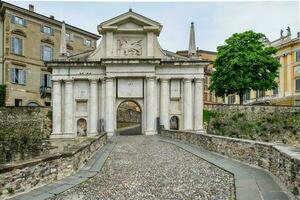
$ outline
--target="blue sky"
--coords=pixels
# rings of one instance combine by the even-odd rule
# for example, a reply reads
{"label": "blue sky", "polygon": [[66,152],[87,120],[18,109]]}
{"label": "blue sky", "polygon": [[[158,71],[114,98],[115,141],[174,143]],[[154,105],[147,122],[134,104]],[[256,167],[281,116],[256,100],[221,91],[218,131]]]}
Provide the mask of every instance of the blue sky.
{"label": "blue sky", "polygon": [[215,51],[218,45],[222,45],[225,39],[236,32],[241,32],[247,30],[251,30],[264,33],[271,40],[277,39],[280,34],[280,29],[286,29],[287,25],[291,27],[293,37],[295,37],[297,32],[300,31],[298,5],[298,1],[287,1],[261,2],[257,1],[253,2],[224,2],[220,1],[214,2],[121,2],[68,2],[56,1],[51,2],[39,1],[23,2],[7,1],[21,7],[28,8],[29,3],[35,5],[35,11],[44,15],[54,15],[57,20],[64,20],[68,23],[97,34],[97,25],[103,21],[128,11],[130,7],[136,12],[159,22],[163,25],[163,29],[160,35],[159,40],[162,48],[173,51],[188,49],[188,41],[190,22],[195,22],[196,38],[196,45],[201,49]]}

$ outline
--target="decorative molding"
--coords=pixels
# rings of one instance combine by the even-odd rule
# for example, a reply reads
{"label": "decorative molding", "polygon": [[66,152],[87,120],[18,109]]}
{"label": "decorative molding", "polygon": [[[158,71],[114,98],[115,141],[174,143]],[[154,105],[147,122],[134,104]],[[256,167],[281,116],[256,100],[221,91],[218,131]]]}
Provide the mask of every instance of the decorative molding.
{"label": "decorative molding", "polygon": [[49,38],[45,38],[41,40],[42,43],[46,43],[52,45],[54,45],[54,42]]}
{"label": "decorative molding", "polygon": [[11,33],[17,35],[21,36],[26,38],[27,36],[25,32],[19,29],[14,29],[16,30],[12,30]]}

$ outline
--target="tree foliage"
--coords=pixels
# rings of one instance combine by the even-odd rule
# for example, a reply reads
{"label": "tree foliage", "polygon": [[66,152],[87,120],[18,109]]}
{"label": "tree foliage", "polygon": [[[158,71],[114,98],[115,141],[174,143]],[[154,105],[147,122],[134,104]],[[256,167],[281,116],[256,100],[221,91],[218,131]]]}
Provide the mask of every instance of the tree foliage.
{"label": "tree foliage", "polygon": [[278,68],[280,64],[277,59],[273,57],[277,50],[275,47],[268,47],[264,45],[263,41],[265,37],[263,33],[256,33],[252,31],[247,31],[242,33],[235,33],[229,38],[225,40],[226,44],[217,48],[218,52],[215,62],[215,67],[216,71],[212,74],[212,83],[209,89],[215,92],[217,96],[221,96],[233,94],[239,94],[241,103],[242,103],[243,95],[247,92],[253,90],[259,90],[263,91],[277,88],[276,78],[278,77]]}

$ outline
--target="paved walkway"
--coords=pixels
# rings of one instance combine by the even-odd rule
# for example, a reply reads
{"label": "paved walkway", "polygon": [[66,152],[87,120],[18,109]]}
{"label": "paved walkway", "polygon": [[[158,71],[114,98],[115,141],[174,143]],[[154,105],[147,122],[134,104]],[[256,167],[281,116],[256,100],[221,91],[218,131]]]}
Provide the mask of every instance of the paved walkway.
{"label": "paved walkway", "polygon": [[27,199],[33,200],[38,199],[65,199],[63,200],[74,199],[208,199],[234,199],[235,195],[234,190],[234,178],[236,189],[236,198],[241,200],[245,199],[252,200],[261,199],[266,200],[270,199],[275,200],[288,199],[286,195],[274,181],[270,175],[262,170],[254,168],[199,148],[180,142],[166,139],[155,136],[148,137],[142,136],[120,136],[106,146],[100,151],[76,174],[56,183],[39,188],[28,193],[14,198],[22,200]]}

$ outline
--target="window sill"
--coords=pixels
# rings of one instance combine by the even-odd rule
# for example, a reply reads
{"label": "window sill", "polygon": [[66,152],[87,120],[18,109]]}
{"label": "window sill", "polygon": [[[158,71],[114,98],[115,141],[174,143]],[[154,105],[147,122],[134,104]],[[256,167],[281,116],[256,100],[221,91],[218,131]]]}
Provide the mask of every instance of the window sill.
{"label": "window sill", "polygon": [[12,84],[22,86],[26,86],[26,84],[24,84],[9,82]]}
{"label": "window sill", "polygon": [[10,54],[15,56],[24,57],[25,59],[25,56],[21,54],[12,53],[12,51]]}

